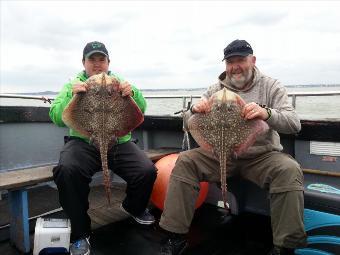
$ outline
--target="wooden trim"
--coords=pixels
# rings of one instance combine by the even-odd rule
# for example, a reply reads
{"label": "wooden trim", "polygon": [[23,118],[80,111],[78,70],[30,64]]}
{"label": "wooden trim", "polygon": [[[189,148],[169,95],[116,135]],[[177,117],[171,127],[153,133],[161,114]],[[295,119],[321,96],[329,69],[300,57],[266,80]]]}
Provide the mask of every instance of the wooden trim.
{"label": "wooden trim", "polygon": [[52,170],[55,165],[50,165],[48,166],[38,167],[26,169],[10,171],[2,173],[0,173],[0,190],[12,189],[16,189],[24,187],[33,185],[44,182],[51,181],[53,176],[52,171]]}
{"label": "wooden trim", "polygon": [[321,170],[311,169],[303,169],[303,173],[318,175],[327,176],[336,177],[340,177],[340,173],[338,172],[325,171]]}

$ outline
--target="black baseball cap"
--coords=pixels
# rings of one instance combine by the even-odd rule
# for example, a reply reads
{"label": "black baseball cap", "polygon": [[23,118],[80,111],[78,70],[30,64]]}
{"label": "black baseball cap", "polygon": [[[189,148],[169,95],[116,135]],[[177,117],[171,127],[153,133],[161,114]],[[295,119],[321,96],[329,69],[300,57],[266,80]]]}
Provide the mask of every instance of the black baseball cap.
{"label": "black baseball cap", "polygon": [[224,50],[224,57],[222,61],[230,57],[235,56],[248,56],[249,54],[253,54],[253,50],[251,46],[247,41],[243,40],[239,40],[237,39],[230,43]]}
{"label": "black baseball cap", "polygon": [[96,41],[91,42],[87,43],[83,51],[83,59],[90,57],[91,55],[95,53],[99,53],[105,55],[109,60],[109,55],[107,50],[104,44],[100,42]]}

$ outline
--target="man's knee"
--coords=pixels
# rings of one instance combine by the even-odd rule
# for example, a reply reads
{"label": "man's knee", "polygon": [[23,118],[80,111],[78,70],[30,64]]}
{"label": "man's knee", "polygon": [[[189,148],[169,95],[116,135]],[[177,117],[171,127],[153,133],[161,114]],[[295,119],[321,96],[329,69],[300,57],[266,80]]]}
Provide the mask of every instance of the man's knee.
{"label": "man's knee", "polygon": [[187,174],[190,170],[188,170],[192,168],[191,166],[193,163],[193,159],[190,155],[190,151],[185,151],[180,153],[177,159],[174,167],[172,171],[172,175],[178,176],[182,176]]}
{"label": "man's knee", "polygon": [[302,170],[300,166],[295,160],[292,160],[287,162],[282,166],[281,171],[282,172],[278,175],[283,183],[284,182],[286,181],[289,182],[296,182],[302,184],[303,182],[303,174]]}
{"label": "man's knee", "polygon": [[303,174],[302,170],[300,166],[296,161],[292,159],[293,160],[287,160],[278,168],[277,169],[271,184],[271,191],[274,192],[280,192],[298,190],[303,190]]}
{"label": "man's knee", "polygon": [[188,184],[196,186],[198,185],[201,174],[200,170],[196,165],[198,154],[194,152],[190,151],[185,151],[180,153],[175,165],[171,173],[171,179],[175,179]]}
{"label": "man's knee", "polygon": [[187,150],[189,151],[184,151],[180,153],[176,162],[175,168],[174,169],[175,173],[178,172],[178,173],[182,170],[177,170],[180,169],[184,168],[189,169],[194,169],[196,164],[200,159],[200,157],[203,155],[199,154],[196,150]]}

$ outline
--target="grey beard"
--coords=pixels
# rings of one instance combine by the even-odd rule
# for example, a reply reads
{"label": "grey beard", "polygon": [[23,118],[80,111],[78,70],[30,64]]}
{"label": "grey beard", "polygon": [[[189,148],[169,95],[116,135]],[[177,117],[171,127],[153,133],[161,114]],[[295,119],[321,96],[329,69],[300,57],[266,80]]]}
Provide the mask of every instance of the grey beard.
{"label": "grey beard", "polygon": [[244,77],[241,79],[238,80],[234,79],[231,75],[230,81],[231,85],[239,89],[240,89],[244,88],[247,83],[251,80],[253,72],[251,71],[253,70],[249,70],[245,77]]}

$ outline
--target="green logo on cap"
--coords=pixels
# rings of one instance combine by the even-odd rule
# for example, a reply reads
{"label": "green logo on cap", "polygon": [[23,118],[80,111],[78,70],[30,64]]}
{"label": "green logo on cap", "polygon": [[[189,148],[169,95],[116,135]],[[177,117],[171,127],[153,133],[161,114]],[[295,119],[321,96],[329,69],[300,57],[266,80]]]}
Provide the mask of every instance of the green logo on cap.
{"label": "green logo on cap", "polygon": [[98,42],[95,42],[91,44],[93,49],[100,48],[102,47],[102,44]]}

